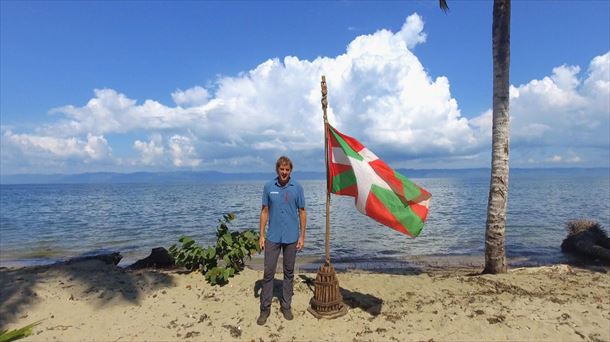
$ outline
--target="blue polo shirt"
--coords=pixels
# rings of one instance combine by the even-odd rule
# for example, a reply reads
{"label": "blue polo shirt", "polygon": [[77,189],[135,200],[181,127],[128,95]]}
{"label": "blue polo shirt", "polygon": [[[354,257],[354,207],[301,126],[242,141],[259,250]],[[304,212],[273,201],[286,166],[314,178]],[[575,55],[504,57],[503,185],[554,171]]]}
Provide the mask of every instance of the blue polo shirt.
{"label": "blue polo shirt", "polygon": [[275,179],[265,184],[262,199],[262,205],[268,207],[269,216],[267,233],[266,239],[276,243],[293,243],[297,241],[299,237],[299,220],[298,209],[305,208],[305,203],[304,192],[302,186],[291,178],[286,185],[282,186],[279,183],[278,176]]}

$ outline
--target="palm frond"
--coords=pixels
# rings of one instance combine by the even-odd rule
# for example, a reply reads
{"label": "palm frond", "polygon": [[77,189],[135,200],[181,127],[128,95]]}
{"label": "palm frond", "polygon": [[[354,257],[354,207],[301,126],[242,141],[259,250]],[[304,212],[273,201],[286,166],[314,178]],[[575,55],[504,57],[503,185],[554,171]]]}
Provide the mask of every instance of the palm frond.
{"label": "palm frond", "polygon": [[446,13],[449,11],[449,8],[446,0],[439,0],[439,5],[442,10]]}
{"label": "palm frond", "polygon": [[17,340],[32,335],[32,328],[40,323],[42,321],[37,321],[19,329],[8,331],[6,330],[0,331],[0,342],[8,342]]}

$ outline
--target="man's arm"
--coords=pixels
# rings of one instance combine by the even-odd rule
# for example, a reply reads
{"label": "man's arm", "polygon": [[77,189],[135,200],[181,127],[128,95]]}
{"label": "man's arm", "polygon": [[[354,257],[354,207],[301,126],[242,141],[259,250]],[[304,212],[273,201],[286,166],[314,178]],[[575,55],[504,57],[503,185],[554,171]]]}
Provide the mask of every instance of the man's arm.
{"label": "man's arm", "polygon": [[300,234],[296,247],[299,251],[303,249],[304,245],[305,238],[306,224],[307,219],[306,218],[306,209],[304,208],[299,208],[299,214],[300,230]]}
{"label": "man's arm", "polygon": [[267,224],[268,220],[268,207],[264,205],[263,205],[261,209],[260,218],[260,229],[259,234],[260,232],[259,242],[259,246],[261,250],[264,249],[265,243],[265,228]]}

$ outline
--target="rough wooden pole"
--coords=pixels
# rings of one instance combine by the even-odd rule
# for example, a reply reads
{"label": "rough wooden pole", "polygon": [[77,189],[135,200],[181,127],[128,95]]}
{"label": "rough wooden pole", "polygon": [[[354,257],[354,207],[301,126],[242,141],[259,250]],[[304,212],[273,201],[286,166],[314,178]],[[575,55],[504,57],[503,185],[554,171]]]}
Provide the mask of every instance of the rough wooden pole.
{"label": "rough wooden pole", "polygon": [[330,187],[329,159],[328,132],[327,105],[328,107],[327,92],[327,88],[325,76],[323,74],[321,82],[321,87],[322,97],[321,101],[323,112],[324,127],[325,155],[326,177],[327,181],[326,194],[326,223],[325,246],[325,260],[327,265],[330,265],[330,192],[329,185]]}
{"label": "rough wooden pole", "polygon": [[325,133],[325,155],[327,180],[326,217],[326,236],[325,247],[326,257],[325,264],[320,267],[316,276],[314,294],[310,301],[310,306],[308,310],[314,317],[330,319],[341,317],[347,313],[347,307],[343,302],[338,281],[334,269],[330,263],[330,187],[331,183],[330,179],[329,160],[332,156],[329,152],[329,126],[327,118],[327,89],[325,76],[322,76],[321,86],[322,92],[322,104]]}

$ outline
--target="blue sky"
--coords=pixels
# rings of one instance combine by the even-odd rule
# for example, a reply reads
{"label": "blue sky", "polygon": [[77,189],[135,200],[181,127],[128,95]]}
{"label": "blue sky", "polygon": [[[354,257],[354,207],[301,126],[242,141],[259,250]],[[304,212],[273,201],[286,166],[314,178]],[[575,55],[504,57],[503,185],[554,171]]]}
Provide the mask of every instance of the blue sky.
{"label": "blue sky", "polygon": [[[445,15],[434,1],[358,1],[180,2],[0,1],[0,78],[1,150],[0,170],[3,174],[102,171],[215,170],[235,172],[271,170],[278,155],[288,154],[300,170],[323,170],[323,148],[319,85],[320,75],[327,74],[331,123],[347,134],[355,137],[394,167],[421,168],[488,167],[490,158],[491,106],[491,1],[449,1],[451,11]],[[511,167],[608,167],[610,162],[609,111],[610,93],[610,1],[513,1],[511,40]]]}

